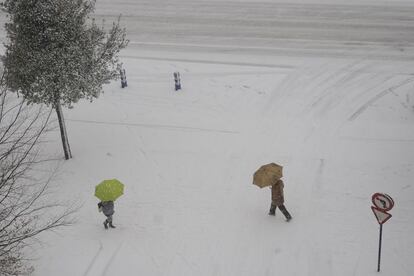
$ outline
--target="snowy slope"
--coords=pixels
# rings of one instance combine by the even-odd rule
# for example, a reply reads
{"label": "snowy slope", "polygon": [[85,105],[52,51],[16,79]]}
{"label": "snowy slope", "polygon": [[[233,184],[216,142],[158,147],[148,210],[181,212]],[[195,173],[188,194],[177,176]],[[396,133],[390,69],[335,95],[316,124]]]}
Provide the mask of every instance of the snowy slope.
{"label": "snowy slope", "polygon": [[[140,1],[98,0],[97,17],[123,15],[131,40],[131,46],[122,53],[129,86],[123,90],[117,81],[105,87],[105,94],[93,103],[81,102],[74,109],[65,111],[69,137],[74,159],[60,162],[60,172],[55,185],[60,192],[53,197],[66,198],[68,194],[83,202],[76,225],[58,232],[42,234],[43,245],[34,249],[35,276],[156,275],[376,275],[378,225],[370,209],[372,193],[387,192],[396,202],[392,218],[384,227],[382,275],[414,275],[411,259],[414,254],[414,224],[411,213],[414,207],[414,100],[413,41],[414,7],[411,3],[366,1],[363,6],[350,3],[285,3],[250,1]],[[252,175],[259,166],[271,162],[284,164],[286,205],[294,219],[286,224],[280,213],[269,218],[270,190],[252,186]],[[126,184],[125,195],[116,202],[115,230],[104,230],[93,193],[95,184],[106,178],[117,178]],[[61,155],[60,135],[56,132],[50,135],[46,151],[51,155]],[[174,92],[172,74],[175,70],[181,72],[183,91]]]}

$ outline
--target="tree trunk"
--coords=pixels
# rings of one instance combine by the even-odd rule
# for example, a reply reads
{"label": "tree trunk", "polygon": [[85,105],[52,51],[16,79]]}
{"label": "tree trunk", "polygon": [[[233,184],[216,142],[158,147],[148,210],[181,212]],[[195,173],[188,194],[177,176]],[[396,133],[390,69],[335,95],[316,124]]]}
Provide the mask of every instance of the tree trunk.
{"label": "tree trunk", "polygon": [[72,158],[72,156],[69,144],[68,139],[67,133],[62,110],[61,105],[59,101],[56,101],[55,106],[55,108],[57,115],[59,123],[60,130],[62,142],[65,158],[67,160],[70,158]]}

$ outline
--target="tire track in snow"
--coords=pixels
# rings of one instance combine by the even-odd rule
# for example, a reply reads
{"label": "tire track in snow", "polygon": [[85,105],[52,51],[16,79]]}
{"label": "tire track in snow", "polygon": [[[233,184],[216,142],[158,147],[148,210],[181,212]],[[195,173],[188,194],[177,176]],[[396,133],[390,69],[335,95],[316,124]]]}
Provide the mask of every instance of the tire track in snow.
{"label": "tire track in snow", "polygon": [[99,255],[100,255],[103,248],[102,242],[100,240],[99,242],[99,246],[98,250],[95,255],[92,259],[87,268],[84,274],[82,275],[84,276],[88,276]]}
{"label": "tire track in snow", "polygon": [[361,142],[368,142],[387,143],[413,143],[414,141],[414,139],[410,139],[384,138],[376,138],[364,137],[344,136],[340,136],[339,138],[341,139],[354,141]]}
{"label": "tire track in snow", "polygon": [[360,60],[346,65],[338,69],[333,71],[332,73],[328,75],[323,85],[327,85],[326,86],[311,104],[309,108],[311,109],[315,107],[321,103],[325,98],[331,96],[333,87],[341,85],[345,83],[353,78],[353,76],[357,76],[364,68],[359,69],[354,71],[353,68],[360,64]]}
{"label": "tire track in snow", "polygon": [[175,58],[159,57],[137,56],[125,55],[121,55],[121,57],[125,58],[136,59],[147,60],[166,61],[181,62],[194,63],[207,64],[230,65],[240,66],[259,67],[272,68],[289,70],[289,71],[295,68],[296,67],[288,65],[268,64],[260,63],[238,62],[215,61],[211,60],[194,59],[184,58]]}
{"label": "tire track in snow", "polygon": [[161,125],[153,124],[135,123],[116,122],[98,121],[90,120],[72,119],[67,119],[67,121],[83,123],[94,124],[108,125],[125,126],[143,127],[150,128],[156,128],[168,130],[173,131],[202,132],[224,133],[227,134],[239,134],[240,132],[238,131],[221,129],[217,129],[201,128],[185,126],[171,125]]}
{"label": "tire track in snow", "polygon": [[106,265],[102,274],[102,276],[106,276],[107,274],[107,272],[110,266],[111,265],[118,254],[120,250],[123,245],[123,240],[118,246],[111,256],[107,263],[106,264]]}
{"label": "tire track in snow", "polygon": [[[100,246],[97,252],[89,264],[83,276],[94,276],[98,275],[102,276],[106,276],[109,268],[118,254],[124,242],[122,240],[120,243],[112,252],[112,253],[108,259],[108,256],[109,250],[107,251],[104,250],[104,247],[101,241],[99,241]],[[101,265],[104,264],[104,268],[100,269]]]}
{"label": "tire track in snow", "polygon": [[138,150],[143,155],[146,160],[152,163],[155,168],[156,173],[159,179],[159,183],[165,183],[166,181],[166,179],[161,175],[163,174],[159,173],[163,171],[160,166],[158,162],[154,158],[150,158],[146,151],[144,150],[145,146],[144,140],[142,136],[143,135],[137,135],[141,145]]}
{"label": "tire track in snow", "polygon": [[349,121],[353,121],[357,118],[364,112],[368,109],[368,107],[386,95],[390,93],[394,92],[394,90],[401,87],[414,81],[414,78],[410,78],[396,85],[385,90],[384,90],[366,102],[355,112],[348,118]]}
{"label": "tire track in snow", "polygon": [[[323,63],[317,66],[312,66],[308,68],[303,68],[295,71],[288,75],[276,89],[271,98],[268,105],[269,110],[277,100],[279,110],[284,106],[289,106],[293,105],[297,107],[296,111],[306,115],[326,97],[331,95],[332,89],[335,85],[341,84],[341,81],[346,80],[350,75],[356,71],[354,67],[358,65],[361,61],[355,61],[350,63],[348,62],[339,67],[328,62]],[[286,101],[290,101],[294,100],[295,104],[287,104]]]}
{"label": "tire track in snow", "polygon": [[[341,82],[338,82],[327,89],[332,93],[325,95],[322,100],[313,106],[313,110],[321,117],[326,116],[327,112],[333,111],[337,113],[342,111],[349,106],[349,98],[352,98],[354,94],[357,94],[358,96],[367,94],[370,91],[375,90],[393,77],[389,77],[385,78],[380,74],[374,74],[371,76],[366,77],[366,75],[360,74],[364,71],[357,70],[356,72],[345,75]],[[374,85],[364,88],[365,83],[373,83]],[[346,117],[349,115],[347,113],[339,117]],[[316,110],[317,107],[320,110]]]}
{"label": "tire track in snow", "polygon": [[[127,94],[127,97],[123,97],[122,101],[122,105],[126,105],[147,107],[149,106],[163,109],[168,108],[174,108],[179,107],[188,111],[198,111],[202,110],[213,114],[217,112],[223,112],[223,108],[216,105],[208,104],[207,103],[201,104],[194,100],[190,101],[176,101],[172,103],[170,98],[162,99],[158,97],[154,97],[146,95],[139,95],[133,97]],[[145,100],[145,102],[140,100],[140,99]]]}
{"label": "tire track in snow", "polygon": [[313,197],[317,196],[321,196],[321,194],[323,191],[323,176],[325,165],[325,160],[324,158],[320,158],[316,174],[314,181],[314,185],[312,185],[312,189]]}
{"label": "tire track in snow", "polygon": [[270,116],[270,112],[271,114],[275,108],[273,107],[278,106],[279,113],[284,106],[287,106],[286,101],[292,97],[289,96],[299,90],[300,90],[304,81],[303,78],[309,73],[307,69],[298,69],[294,70],[287,75],[272,91],[269,98],[268,102],[263,109],[262,116]]}

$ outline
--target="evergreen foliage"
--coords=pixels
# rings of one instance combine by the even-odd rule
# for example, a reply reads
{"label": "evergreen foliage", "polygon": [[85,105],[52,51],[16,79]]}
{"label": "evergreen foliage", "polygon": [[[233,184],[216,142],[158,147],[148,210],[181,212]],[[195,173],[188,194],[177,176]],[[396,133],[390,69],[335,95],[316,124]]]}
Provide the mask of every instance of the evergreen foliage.
{"label": "evergreen foliage", "polygon": [[102,89],[102,85],[118,77],[119,68],[118,55],[119,51],[126,46],[125,29],[120,29],[119,20],[114,24],[108,34],[89,16],[93,13],[95,6],[95,1],[75,0],[5,0],[2,7],[9,15],[10,22],[5,25],[9,41],[5,46],[6,50],[3,61],[6,73],[6,84],[8,88],[21,94],[30,103],[42,103],[57,108],[57,104],[70,108],[73,104],[84,98],[91,100],[99,96]]}
{"label": "evergreen foliage", "polygon": [[2,58],[5,71],[5,84],[7,88],[23,96],[27,103],[41,103],[54,108],[57,112],[65,159],[72,158],[61,106],[71,108],[73,104],[84,98],[91,101],[102,93],[102,85],[118,77],[120,67],[118,55],[119,51],[127,45],[126,30],[120,28],[120,17],[108,33],[96,24],[94,19],[90,17],[95,7],[95,0],[5,0],[1,5],[3,10],[9,15],[9,22],[5,24],[8,40],[5,45],[6,51]]}

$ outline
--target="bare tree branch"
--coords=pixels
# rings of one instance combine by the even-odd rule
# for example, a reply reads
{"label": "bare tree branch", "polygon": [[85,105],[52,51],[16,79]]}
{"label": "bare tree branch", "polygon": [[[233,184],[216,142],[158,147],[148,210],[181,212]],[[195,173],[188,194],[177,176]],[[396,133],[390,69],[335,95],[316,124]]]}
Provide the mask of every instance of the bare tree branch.
{"label": "bare tree branch", "polygon": [[0,216],[0,275],[23,275],[31,271],[31,268],[23,263],[24,258],[21,250],[28,245],[31,240],[42,232],[73,224],[71,217],[77,209],[75,205],[69,206],[48,201],[48,189],[52,182],[53,173],[44,179],[39,172],[34,173],[35,168],[46,163],[47,159],[41,159],[40,155],[43,135],[50,129],[49,122],[53,109],[42,105],[35,107],[18,98],[15,93],[8,93],[0,81]]}

